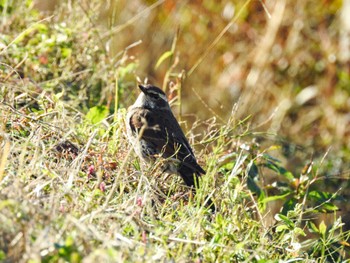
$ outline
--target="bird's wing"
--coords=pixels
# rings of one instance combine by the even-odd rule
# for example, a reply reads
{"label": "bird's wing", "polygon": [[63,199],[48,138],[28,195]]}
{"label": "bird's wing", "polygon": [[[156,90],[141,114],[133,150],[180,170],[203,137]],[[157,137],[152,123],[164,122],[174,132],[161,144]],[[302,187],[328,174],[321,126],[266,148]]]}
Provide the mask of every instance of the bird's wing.
{"label": "bird's wing", "polygon": [[[179,160],[182,166],[184,166],[191,170],[198,175],[206,173],[198,164],[191,148],[176,119],[170,111],[165,112],[161,110],[153,111],[146,109],[139,109],[130,117],[130,127],[135,132],[142,132],[141,138],[151,143],[156,146],[157,152],[165,158],[174,158]],[[159,125],[157,119],[162,119],[162,125]]]}

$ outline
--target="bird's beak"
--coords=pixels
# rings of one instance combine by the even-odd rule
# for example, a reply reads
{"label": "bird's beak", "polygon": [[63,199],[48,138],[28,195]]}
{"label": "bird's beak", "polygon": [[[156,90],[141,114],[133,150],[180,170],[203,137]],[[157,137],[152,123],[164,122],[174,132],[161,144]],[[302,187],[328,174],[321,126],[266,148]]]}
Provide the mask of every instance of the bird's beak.
{"label": "bird's beak", "polygon": [[145,87],[142,85],[138,85],[138,86],[143,93],[145,93]]}

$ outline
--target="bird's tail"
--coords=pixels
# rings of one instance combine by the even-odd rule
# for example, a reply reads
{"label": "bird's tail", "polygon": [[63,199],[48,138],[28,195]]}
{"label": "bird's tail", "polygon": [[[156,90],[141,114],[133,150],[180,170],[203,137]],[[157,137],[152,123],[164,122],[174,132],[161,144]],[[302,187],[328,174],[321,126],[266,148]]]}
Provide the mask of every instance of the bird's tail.
{"label": "bird's tail", "polygon": [[182,165],[178,170],[178,172],[184,181],[187,186],[192,187],[199,187],[199,181],[200,173],[197,171],[193,171],[193,168]]}
{"label": "bird's tail", "polygon": [[[202,174],[198,171],[196,171],[194,172],[190,167],[182,166],[178,171],[180,175],[184,181],[186,185],[194,188],[192,188],[195,194],[196,188],[197,187],[198,189],[199,185],[199,178],[201,175]],[[215,207],[214,203],[211,198],[206,197],[206,202],[205,207],[209,208],[214,214],[215,211]]]}

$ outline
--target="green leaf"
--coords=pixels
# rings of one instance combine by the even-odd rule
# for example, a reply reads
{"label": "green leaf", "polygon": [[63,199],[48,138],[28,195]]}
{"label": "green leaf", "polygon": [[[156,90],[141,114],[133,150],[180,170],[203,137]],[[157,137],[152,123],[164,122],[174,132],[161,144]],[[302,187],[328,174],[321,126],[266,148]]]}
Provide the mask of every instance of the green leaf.
{"label": "green leaf", "polygon": [[313,233],[319,233],[319,229],[317,227],[313,222],[309,221],[308,220],[309,227],[309,231]]}
{"label": "green leaf", "polygon": [[280,225],[276,227],[276,232],[281,232],[285,230],[288,230],[289,229],[287,225]]}
{"label": "green leaf", "polygon": [[326,224],[325,224],[323,220],[319,225],[319,233],[324,236],[325,236],[325,235],[327,228]]}
{"label": "green leaf", "polygon": [[298,234],[299,235],[306,236],[306,233],[303,231],[304,230],[298,227],[297,227],[295,228],[294,229],[294,233]]}
{"label": "green leaf", "polygon": [[329,212],[338,211],[339,209],[337,206],[331,203],[330,202],[334,200],[339,200],[343,199],[339,196],[333,193],[331,193],[319,191],[313,190],[315,191],[311,191],[309,194],[310,199],[314,200],[320,207],[319,211]]}
{"label": "green leaf", "polygon": [[[269,162],[275,163],[279,163],[282,162],[278,159],[268,154],[264,153],[263,156],[264,159]],[[274,146],[271,146],[270,149],[273,149]],[[278,148],[280,147],[275,147]]]}
{"label": "green leaf", "polygon": [[173,52],[171,51],[166,51],[166,52],[162,54],[162,55],[158,60],[156,64],[155,69],[157,69],[165,60],[173,55]]}
{"label": "green leaf", "polygon": [[331,203],[325,203],[323,204],[322,205],[322,210],[325,212],[332,212],[337,211],[340,209],[337,206]]}
{"label": "green leaf", "polygon": [[278,195],[270,196],[265,198],[264,201],[265,202],[267,203],[268,202],[274,201],[282,199],[284,199],[289,195],[290,195],[289,191],[288,193],[282,195]]}
{"label": "green leaf", "polygon": [[342,200],[342,197],[336,194],[327,192],[320,191],[314,190],[309,193],[309,197],[316,201],[321,202],[319,203],[331,200]]}
{"label": "green leaf", "polygon": [[220,226],[223,222],[223,218],[221,214],[219,212],[216,216],[216,221]]}
{"label": "green leaf", "polygon": [[84,118],[92,124],[96,124],[98,123],[108,116],[108,111],[107,107],[103,106],[97,106],[90,108],[90,109]]}
{"label": "green leaf", "polygon": [[295,227],[295,225],[287,216],[280,214],[276,214],[275,217],[276,220],[279,221],[283,221],[290,229]]}
{"label": "green leaf", "polygon": [[276,214],[274,217],[276,221],[284,221],[289,219],[284,215],[280,214]]}
{"label": "green leaf", "polygon": [[266,167],[276,172],[281,175],[282,175],[288,179],[289,181],[293,181],[294,179],[294,178],[293,174],[289,171],[273,162],[269,161],[268,161],[263,165]]}
{"label": "green leaf", "polygon": [[326,200],[328,195],[329,198],[330,196],[325,192],[324,192],[313,190],[315,191],[310,191],[309,193],[309,197],[317,201],[321,201],[321,202]]}
{"label": "green leaf", "polygon": [[234,165],[234,163],[233,162],[229,162],[229,163],[223,165],[222,168],[227,170],[230,171],[233,169]]}

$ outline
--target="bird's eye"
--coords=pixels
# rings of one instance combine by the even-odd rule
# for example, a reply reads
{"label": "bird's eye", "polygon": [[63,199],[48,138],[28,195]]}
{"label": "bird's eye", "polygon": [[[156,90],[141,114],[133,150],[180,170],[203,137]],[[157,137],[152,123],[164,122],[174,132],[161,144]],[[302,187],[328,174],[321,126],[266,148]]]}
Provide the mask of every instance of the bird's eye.
{"label": "bird's eye", "polygon": [[158,100],[160,98],[158,94],[150,93],[149,96],[154,99]]}

